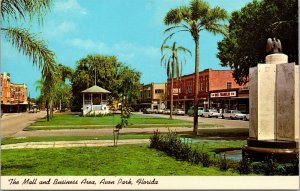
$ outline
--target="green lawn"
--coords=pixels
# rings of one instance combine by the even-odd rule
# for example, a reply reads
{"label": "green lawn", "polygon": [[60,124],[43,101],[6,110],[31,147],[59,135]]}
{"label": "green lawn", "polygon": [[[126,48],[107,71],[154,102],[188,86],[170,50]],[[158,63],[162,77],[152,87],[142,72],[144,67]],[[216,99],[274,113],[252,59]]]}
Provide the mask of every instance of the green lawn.
{"label": "green lawn", "polygon": [[157,175],[166,176],[179,175],[216,176],[220,175],[224,176],[231,175],[238,175],[240,174],[230,171],[224,172],[212,167],[208,168],[204,168],[200,166],[192,165],[187,162],[178,161],[171,157],[167,156],[163,153],[154,149],[150,149],[147,145],[123,145],[116,147],[95,147],[73,148],[39,149],[26,149],[2,150],[1,160],[2,175],[7,176],[7,175],[20,176],[24,175],[39,176],[53,176],[62,175],[66,176],[83,175],[98,176],[133,175],[137,175],[141,176],[146,175]]}
{"label": "green lawn", "polygon": [[[48,122],[46,118],[40,119],[36,122],[23,130],[44,130],[65,129],[91,129],[108,128],[112,128],[121,121],[120,115],[109,116],[99,117],[80,117],[79,115],[65,114],[60,114],[56,115]],[[174,119],[172,120],[165,118],[150,116],[141,115],[133,114],[129,119],[129,125],[125,128],[144,128],[151,127],[149,128],[156,127],[192,127],[192,122],[182,120],[178,120]],[[207,124],[199,123],[199,127],[215,127],[221,125]]]}
{"label": "green lawn", "polygon": [[[37,121],[37,122],[32,125],[37,126],[48,126],[67,125],[110,125],[117,124],[121,121],[119,113],[114,115],[115,116],[94,117],[82,117],[78,115],[66,114],[58,114],[53,117],[51,121],[47,122],[46,118],[41,119]],[[170,120],[170,119],[151,116],[140,115],[132,114],[129,119],[129,124],[169,124],[188,123],[192,124],[192,122],[189,122],[181,120],[174,120],[176,119]]]}

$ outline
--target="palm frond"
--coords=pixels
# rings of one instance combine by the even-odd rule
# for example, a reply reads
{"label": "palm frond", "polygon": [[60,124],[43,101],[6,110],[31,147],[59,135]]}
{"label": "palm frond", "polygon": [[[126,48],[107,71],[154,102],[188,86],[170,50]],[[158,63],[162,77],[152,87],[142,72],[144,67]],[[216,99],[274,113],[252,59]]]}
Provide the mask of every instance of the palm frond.
{"label": "palm frond", "polygon": [[9,20],[9,18],[13,18],[14,20],[30,18],[31,19],[36,16],[37,16],[39,23],[43,21],[43,18],[45,15],[50,9],[52,2],[52,0],[1,0],[1,15],[4,20]]}
{"label": "palm frond", "polygon": [[178,51],[187,52],[191,55],[192,55],[192,52],[188,49],[181,46],[177,47],[177,49]]}
{"label": "palm frond", "polygon": [[43,76],[50,75],[50,73],[54,71],[55,68],[54,53],[48,49],[44,41],[40,40],[37,36],[36,34],[31,34],[28,30],[24,29],[16,28],[0,28],[5,32],[5,36],[8,41],[20,52],[27,56],[32,60],[34,65],[37,65],[41,70],[42,68],[42,74]]}
{"label": "palm frond", "polygon": [[227,19],[228,19],[228,15],[225,9],[223,9],[219,7],[216,7],[211,9],[210,8],[209,12],[208,12],[206,17],[208,18],[210,22],[214,22],[223,21]]}
{"label": "palm frond", "polygon": [[164,24],[169,25],[173,24],[177,24],[181,22],[183,18],[179,8],[174,8],[176,9],[171,9],[171,10],[167,12],[166,16],[164,18]]}
{"label": "palm frond", "polygon": [[215,23],[209,23],[205,25],[205,29],[210,32],[211,32],[215,35],[219,33],[220,33],[224,35],[228,34],[228,27],[226,25]]}
{"label": "palm frond", "polygon": [[192,0],[190,4],[191,14],[191,19],[194,20],[202,20],[206,15],[209,11],[210,7],[208,3],[202,0]]}

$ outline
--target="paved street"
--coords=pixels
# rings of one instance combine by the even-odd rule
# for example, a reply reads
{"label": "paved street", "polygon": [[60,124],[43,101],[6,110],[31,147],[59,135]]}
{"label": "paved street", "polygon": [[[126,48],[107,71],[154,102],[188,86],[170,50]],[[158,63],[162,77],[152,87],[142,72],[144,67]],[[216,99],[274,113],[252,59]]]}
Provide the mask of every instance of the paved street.
{"label": "paved street", "polygon": [[1,119],[1,137],[11,137],[16,135],[17,133],[22,132],[23,129],[28,126],[36,120],[36,119],[44,117],[46,114],[45,110],[37,113],[14,113],[4,114]]}
{"label": "paved street", "polygon": [[[91,136],[108,135],[112,135],[112,128],[104,129],[80,129],[48,130],[23,131],[23,129],[33,123],[36,119],[44,117],[47,114],[44,112],[37,113],[26,113],[12,114],[4,116],[1,120],[1,137],[26,137],[49,136]],[[248,128],[249,121],[231,120],[211,118],[204,118],[200,117],[198,122],[205,123],[224,125],[223,129],[224,128]],[[120,131],[121,134],[140,133],[138,134],[147,133],[151,133],[157,129],[161,132],[167,132],[169,128],[162,128],[156,127],[154,128],[125,128]],[[177,132],[186,131],[192,131],[192,128],[181,127],[171,128],[172,130]],[[174,114],[173,119],[180,119],[189,121],[193,121],[193,117],[183,116],[175,116]],[[150,116],[157,116],[166,118],[170,117],[168,115],[154,114],[144,114]],[[209,127],[213,130],[214,128]],[[220,128],[219,126],[215,128]]]}
{"label": "paved street", "polygon": [[[249,121],[238,120],[234,120],[217,118],[209,118],[199,117],[198,119],[200,124],[201,123],[214,124],[223,125],[224,127],[237,128],[249,128]],[[179,119],[193,122],[193,117],[187,116],[186,115],[184,116],[173,115],[173,119]],[[160,117],[169,118],[169,115],[157,114],[144,114],[142,115],[151,116],[156,116]],[[135,112],[138,114],[143,114],[140,112]]]}

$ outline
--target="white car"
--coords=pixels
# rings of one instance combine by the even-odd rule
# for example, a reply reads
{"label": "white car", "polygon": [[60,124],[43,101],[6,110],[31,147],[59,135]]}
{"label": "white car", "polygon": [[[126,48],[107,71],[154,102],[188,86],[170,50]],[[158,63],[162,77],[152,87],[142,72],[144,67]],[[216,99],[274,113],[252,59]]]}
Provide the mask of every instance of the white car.
{"label": "white car", "polygon": [[183,109],[175,109],[174,112],[175,115],[185,115],[185,113]]}
{"label": "white car", "polygon": [[221,114],[215,109],[209,109],[209,110],[202,113],[203,117],[209,117],[207,118],[216,117],[217,118],[221,116]]}
{"label": "white car", "polygon": [[238,110],[230,110],[226,113],[223,113],[222,118],[238,119],[245,119],[243,118],[247,115],[242,113]]}
{"label": "white car", "polygon": [[163,114],[170,114],[170,109],[165,109],[163,112]]}

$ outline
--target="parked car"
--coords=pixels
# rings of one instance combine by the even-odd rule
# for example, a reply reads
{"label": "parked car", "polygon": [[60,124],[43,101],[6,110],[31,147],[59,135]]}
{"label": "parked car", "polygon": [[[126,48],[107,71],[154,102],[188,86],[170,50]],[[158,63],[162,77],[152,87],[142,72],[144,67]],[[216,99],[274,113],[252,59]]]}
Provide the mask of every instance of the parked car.
{"label": "parked car", "polygon": [[[198,116],[203,116],[204,108],[202,107],[198,107]],[[192,106],[188,111],[188,113],[186,113],[190,116],[193,116],[194,114],[194,107]]]}
{"label": "parked car", "polygon": [[222,118],[238,119],[245,119],[243,118],[247,115],[240,112],[242,111],[236,110],[230,110],[227,112],[222,114]]}
{"label": "parked car", "polygon": [[208,117],[209,118],[214,117],[219,118],[217,117],[221,117],[221,114],[215,109],[210,109],[207,111],[205,111],[202,113],[203,117]]}
{"label": "parked car", "polygon": [[163,112],[163,114],[170,114],[170,109],[165,109]]}
{"label": "parked car", "polygon": [[143,110],[143,113],[146,114],[152,114],[153,112],[154,111],[150,108],[147,108]]}
{"label": "parked car", "polygon": [[164,110],[162,109],[158,109],[157,112],[159,114],[163,114]]}
{"label": "parked car", "polygon": [[249,121],[250,117],[250,115],[249,114],[245,114],[244,118],[242,119],[245,121]]}
{"label": "parked car", "polygon": [[175,115],[184,115],[185,113],[183,109],[175,109],[174,112]]}

